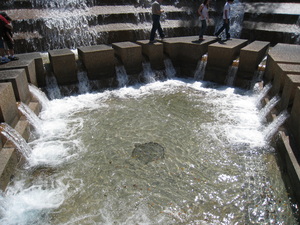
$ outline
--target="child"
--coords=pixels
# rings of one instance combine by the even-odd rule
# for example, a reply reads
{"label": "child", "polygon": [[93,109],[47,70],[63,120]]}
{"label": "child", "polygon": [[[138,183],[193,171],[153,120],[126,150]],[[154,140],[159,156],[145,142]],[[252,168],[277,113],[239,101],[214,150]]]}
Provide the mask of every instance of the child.
{"label": "child", "polygon": [[[4,30],[3,34],[4,46],[6,50],[6,54],[8,55],[8,59],[12,60],[11,61],[20,59],[18,57],[14,56],[14,45],[13,34],[12,29],[9,29],[5,27]],[[12,26],[11,24],[12,20],[5,12],[2,12],[1,14],[10,24]]]}

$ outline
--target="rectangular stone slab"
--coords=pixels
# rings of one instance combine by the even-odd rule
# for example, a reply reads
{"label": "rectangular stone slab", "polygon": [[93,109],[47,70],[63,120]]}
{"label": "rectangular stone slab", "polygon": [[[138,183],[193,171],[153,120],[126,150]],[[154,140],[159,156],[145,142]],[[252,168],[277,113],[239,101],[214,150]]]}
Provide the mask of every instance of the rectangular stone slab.
{"label": "rectangular stone slab", "polygon": [[73,84],[78,82],[77,73],[77,66],[74,53],[69,49],[58,49],[56,50],[51,50],[48,52],[50,61],[55,78],[56,76],[57,82],[60,86],[61,85]]}
{"label": "rectangular stone slab", "polygon": [[296,141],[299,150],[300,142],[300,119],[299,121],[300,115],[300,87],[297,87],[293,104],[289,121],[289,127],[291,130],[295,141]]}
{"label": "rectangular stone slab", "polygon": [[9,62],[5,64],[0,65],[0,70],[6,70],[21,69],[25,69],[28,82],[33,84],[37,86],[38,85],[37,82],[36,73],[35,60],[21,57],[20,58],[19,60]]}
{"label": "rectangular stone slab", "polygon": [[82,62],[87,71],[87,76],[88,74],[89,79],[93,80],[107,78],[116,76],[115,75],[115,61],[114,50],[112,47],[102,44],[104,45],[98,45],[82,47],[78,48],[78,54],[79,58]]}
{"label": "rectangular stone slab", "polygon": [[135,43],[129,42],[116,42],[118,43],[113,43],[112,46],[114,48],[116,56],[120,59],[122,63],[123,63],[127,73],[130,75],[138,74],[143,71],[142,70],[142,47],[139,45]]}
{"label": "rectangular stone slab", "polygon": [[10,70],[0,71],[0,81],[1,83],[8,82],[12,83],[13,91],[14,89],[14,94],[16,98],[16,100],[22,102],[26,104],[30,102],[31,98],[31,94],[29,90],[25,69],[16,69],[14,70]]}
{"label": "rectangular stone slab", "polygon": [[19,114],[13,89],[12,83],[0,83],[0,122],[4,122],[13,127],[16,125],[19,118]]}
{"label": "rectangular stone slab", "polygon": [[296,91],[297,89],[300,85],[300,75],[288,74],[287,74],[285,82],[283,89],[280,104],[279,102],[280,107],[280,111],[281,111],[287,108],[293,103],[295,96]]}

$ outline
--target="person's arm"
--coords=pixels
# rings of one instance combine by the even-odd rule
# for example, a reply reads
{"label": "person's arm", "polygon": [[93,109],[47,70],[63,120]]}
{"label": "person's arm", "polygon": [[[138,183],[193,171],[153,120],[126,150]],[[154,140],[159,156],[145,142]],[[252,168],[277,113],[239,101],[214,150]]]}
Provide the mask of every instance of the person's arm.
{"label": "person's arm", "polygon": [[203,18],[202,14],[202,10],[204,6],[201,4],[198,9],[198,15],[202,18]]}
{"label": "person's arm", "polygon": [[228,23],[229,13],[229,9],[226,8],[224,12],[225,16],[225,22]]}
{"label": "person's arm", "polygon": [[12,25],[10,24],[5,24],[5,27],[11,30],[12,30]]}

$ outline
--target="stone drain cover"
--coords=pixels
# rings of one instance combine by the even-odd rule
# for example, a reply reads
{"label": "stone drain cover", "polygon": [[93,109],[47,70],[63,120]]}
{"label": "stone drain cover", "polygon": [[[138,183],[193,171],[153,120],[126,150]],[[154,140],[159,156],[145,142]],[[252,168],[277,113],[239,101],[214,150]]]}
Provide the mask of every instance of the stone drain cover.
{"label": "stone drain cover", "polygon": [[157,143],[151,142],[147,142],[149,143],[139,144],[135,144],[135,147],[132,152],[132,157],[141,161],[145,163],[146,164],[153,161],[161,159],[164,159],[164,148],[160,145]]}

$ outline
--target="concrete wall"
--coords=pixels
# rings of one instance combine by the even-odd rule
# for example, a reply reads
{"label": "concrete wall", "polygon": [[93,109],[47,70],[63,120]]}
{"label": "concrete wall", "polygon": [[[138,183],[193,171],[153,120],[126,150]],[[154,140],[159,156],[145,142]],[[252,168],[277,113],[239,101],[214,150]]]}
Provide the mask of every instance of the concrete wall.
{"label": "concrete wall", "polygon": [[[247,40],[235,39],[220,43],[215,37],[206,36],[204,41],[200,43],[197,36],[168,38],[150,45],[147,40],[141,40],[136,43],[130,42],[120,42],[112,44],[112,46],[102,45],[84,47],[78,48],[78,60],[74,53],[68,49],[52,50],[48,52],[50,68],[47,72],[40,53],[19,54],[20,60],[0,65],[0,122],[8,124],[19,131],[25,139],[29,137],[30,127],[25,117],[21,116],[15,103],[22,102],[29,105],[38,113],[38,107],[28,88],[28,83],[40,86],[46,86],[46,75],[53,73],[59,85],[72,85],[77,83],[77,73],[81,64],[86,71],[90,80],[97,80],[101,82],[107,79],[116,79],[115,66],[120,64],[124,65],[128,75],[137,76],[142,73],[142,61],[149,61],[153,70],[164,70],[164,59],[169,58],[178,72],[176,76],[185,77],[193,77],[198,63],[204,54],[208,54],[207,65],[204,80],[225,84],[228,69],[235,59],[239,59],[237,78],[234,85],[241,87],[247,87],[262,59],[267,53],[269,46],[269,42],[254,42],[249,44]],[[282,98],[277,107],[278,113],[287,109],[290,114],[286,129],[292,143],[285,151],[292,150],[283,157],[299,156],[300,136],[299,124],[300,108],[300,91],[299,87],[300,81],[300,46],[294,45],[278,44],[269,51],[267,60],[264,80],[266,85],[270,81],[273,86],[268,96],[279,94]],[[14,146],[1,135],[0,144],[0,187],[3,191],[13,174],[14,168],[19,162],[21,158]],[[296,164],[293,168],[289,168],[291,178],[296,176]]]}

